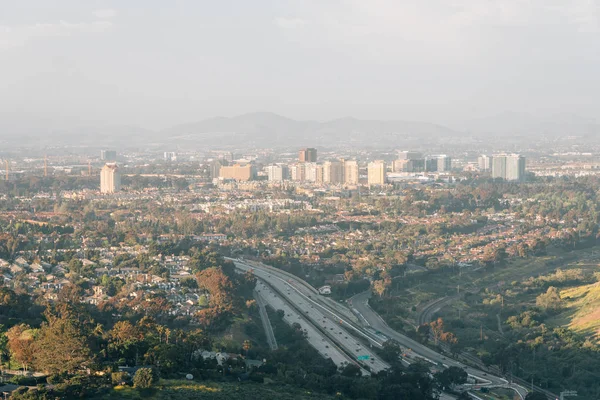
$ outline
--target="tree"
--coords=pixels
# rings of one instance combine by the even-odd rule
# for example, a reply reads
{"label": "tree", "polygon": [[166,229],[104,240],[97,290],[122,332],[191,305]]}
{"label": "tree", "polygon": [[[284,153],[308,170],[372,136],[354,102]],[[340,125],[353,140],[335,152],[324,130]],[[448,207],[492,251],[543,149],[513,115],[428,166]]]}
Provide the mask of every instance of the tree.
{"label": "tree", "polygon": [[401,354],[401,348],[396,342],[391,340],[388,340],[383,343],[382,360],[389,362],[398,362]]}
{"label": "tree", "polygon": [[33,346],[35,330],[34,332],[29,325],[23,324],[13,326],[6,334],[8,341],[8,347],[13,358],[18,362],[23,365],[26,370],[33,362],[35,351]]}
{"label": "tree", "polygon": [[152,386],[156,381],[156,377],[151,368],[141,368],[136,371],[133,379],[133,383],[135,388],[143,389],[147,389],[152,387]]}
{"label": "tree", "polygon": [[549,310],[559,310],[562,306],[562,302],[559,291],[556,287],[551,286],[547,290],[547,292],[536,297],[536,305],[544,309]]}
{"label": "tree", "polygon": [[442,336],[444,332],[444,323],[442,319],[443,318],[439,318],[435,321],[433,321],[429,324],[430,328],[430,331],[434,339],[435,344],[437,345]]}
{"label": "tree", "polygon": [[35,364],[37,369],[53,374],[60,374],[74,371],[91,361],[91,353],[85,337],[77,321],[68,315],[57,316],[48,311],[44,314],[48,322],[42,324],[38,336],[35,341]]}
{"label": "tree", "polygon": [[468,375],[464,369],[455,366],[451,366],[443,371],[436,374],[435,377],[442,389],[451,389],[455,385],[459,385],[463,384],[467,382]]}

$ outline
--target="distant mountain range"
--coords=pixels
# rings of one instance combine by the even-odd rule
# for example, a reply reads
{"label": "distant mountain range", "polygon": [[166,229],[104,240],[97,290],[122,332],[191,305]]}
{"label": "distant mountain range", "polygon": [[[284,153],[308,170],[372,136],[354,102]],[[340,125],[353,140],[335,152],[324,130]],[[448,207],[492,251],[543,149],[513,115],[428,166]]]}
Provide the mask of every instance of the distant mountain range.
{"label": "distant mountain range", "polygon": [[433,123],[397,120],[384,121],[378,120],[362,120],[348,117],[324,122],[294,120],[270,112],[256,112],[233,117],[217,117],[196,122],[178,125],[168,129],[157,131],[128,126],[86,126],[74,128],[72,121],[42,119],[25,117],[17,118],[0,114],[0,145],[45,146],[66,145],[81,146],[156,147],[171,146],[175,143],[180,148],[190,148],[224,146],[272,147],[312,145],[317,146],[335,146],[339,145],[383,147],[396,146],[400,143],[415,143],[421,141],[449,141],[453,138],[493,135],[538,137],[542,135],[551,136],[596,136],[600,134],[600,125],[596,121],[575,116],[563,115],[541,120],[529,114],[515,113],[505,113],[485,118],[475,119],[456,125],[455,129]]}

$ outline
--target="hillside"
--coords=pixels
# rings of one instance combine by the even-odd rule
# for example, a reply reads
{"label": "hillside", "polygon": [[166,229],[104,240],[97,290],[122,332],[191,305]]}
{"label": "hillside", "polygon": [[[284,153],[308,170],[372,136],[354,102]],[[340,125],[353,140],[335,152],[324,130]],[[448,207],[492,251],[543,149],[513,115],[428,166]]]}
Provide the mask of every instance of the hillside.
{"label": "hillside", "polygon": [[600,281],[596,283],[567,289],[561,291],[561,298],[567,302],[567,310],[559,316],[571,329],[582,334],[596,337],[600,337]]}

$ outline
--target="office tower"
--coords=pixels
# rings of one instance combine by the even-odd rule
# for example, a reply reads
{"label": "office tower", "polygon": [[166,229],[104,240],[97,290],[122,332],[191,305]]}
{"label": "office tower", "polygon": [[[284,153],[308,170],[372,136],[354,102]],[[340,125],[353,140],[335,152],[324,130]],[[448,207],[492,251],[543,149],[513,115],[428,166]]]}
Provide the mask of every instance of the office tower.
{"label": "office tower", "polygon": [[429,157],[425,159],[425,171],[428,172],[437,172],[438,165],[438,161],[437,158],[435,158]]}
{"label": "office tower", "polygon": [[449,156],[445,155],[440,155],[438,156],[437,157],[437,171],[440,172],[447,172],[451,170],[451,159]]}
{"label": "office tower", "polygon": [[501,154],[497,155],[494,155],[492,161],[492,178],[500,178],[509,181],[524,181],[526,161],[524,157],[518,154]]}
{"label": "office tower", "polygon": [[101,154],[100,157],[102,161],[115,162],[117,158],[117,152],[113,150],[101,150]]}
{"label": "office tower", "polygon": [[398,159],[401,160],[411,160],[420,159],[422,158],[422,154],[418,152],[414,151],[402,151],[398,152]]}
{"label": "office tower", "polygon": [[290,169],[291,179],[295,181],[305,181],[306,177],[305,163],[298,163],[290,166]]}
{"label": "office tower", "polygon": [[525,157],[517,154],[512,154],[507,157],[506,166],[506,175],[505,179],[509,181],[520,181],[524,180],[525,176],[525,172],[526,162]]}
{"label": "office tower", "polygon": [[287,179],[288,173],[288,168],[286,165],[278,164],[276,165],[271,165],[266,167],[268,178],[269,181],[273,181],[280,182],[286,179]]}
{"label": "office tower", "polygon": [[359,172],[358,161],[354,160],[347,160],[343,162],[344,168],[344,183],[348,185],[357,185],[359,182]]}
{"label": "office tower", "polygon": [[480,171],[490,171],[492,168],[492,159],[494,159],[490,156],[485,155],[481,155],[478,159],[478,166]]}
{"label": "office tower", "polygon": [[244,164],[246,165],[239,164],[235,164],[230,166],[221,166],[219,173],[219,177],[225,179],[232,179],[238,181],[249,181],[254,178],[255,174],[254,168],[252,164]]}
{"label": "office tower", "polygon": [[384,185],[386,182],[386,163],[382,160],[377,160],[368,164],[368,185]]}
{"label": "office tower", "polygon": [[316,183],[324,183],[324,166],[322,165],[317,165],[316,170]]}
{"label": "office tower", "polygon": [[394,161],[393,162],[392,167],[392,171],[395,172],[411,172],[407,169],[409,169],[409,164],[410,160],[408,159],[399,159]]}
{"label": "office tower", "polygon": [[108,163],[101,169],[101,181],[100,188],[102,193],[113,193],[118,192],[121,188],[121,175],[118,167],[116,163]]}
{"label": "office tower", "polygon": [[317,178],[317,164],[313,162],[306,162],[308,163],[304,163],[305,177],[304,179],[309,182],[316,182]]}
{"label": "office tower", "polygon": [[340,184],[344,183],[344,163],[339,161],[328,161],[323,164],[323,182],[333,184]]}
{"label": "office tower", "polygon": [[168,162],[175,161],[177,160],[177,153],[173,152],[164,152],[164,160]]}
{"label": "office tower", "polygon": [[314,148],[304,148],[299,151],[299,162],[303,163],[306,162],[317,162],[317,150]]}
{"label": "office tower", "polygon": [[228,166],[229,164],[226,160],[220,159],[216,160],[214,160],[209,164],[210,174],[210,178],[212,179],[216,179],[220,177],[220,169],[224,166]]}
{"label": "office tower", "polygon": [[492,177],[494,178],[498,178],[505,179],[506,177],[506,155],[502,154],[498,154],[500,155],[494,155],[492,161]]}

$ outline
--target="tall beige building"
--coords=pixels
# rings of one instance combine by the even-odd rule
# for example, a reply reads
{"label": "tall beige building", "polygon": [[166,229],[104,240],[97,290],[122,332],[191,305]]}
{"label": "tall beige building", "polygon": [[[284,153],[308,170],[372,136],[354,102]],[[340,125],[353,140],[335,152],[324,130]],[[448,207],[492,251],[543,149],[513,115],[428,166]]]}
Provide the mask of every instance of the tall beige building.
{"label": "tall beige building", "polygon": [[368,185],[384,185],[386,182],[386,165],[384,161],[380,160],[376,160],[368,164]]}
{"label": "tall beige building", "polygon": [[357,185],[359,182],[359,172],[358,161],[354,160],[348,160],[343,162],[344,170],[344,183],[348,185]]}
{"label": "tall beige building", "polygon": [[121,188],[121,175],[118,167],[116,163],[108,163],[101,169],[101,179],[100,188],[102,193],[113,193],[118,192]]}
{"label": "tall beige building", "polygon": [[344,183],[344,164],[339,161],[328,161],[323,164],[323,181],[326,183],[336,184],[340,184]]}
{"label": "tall beige building", "polygon": [[253,179],[255,175],[253,165],[249,164],[243,165],[239,164],[235,164],[230,166],[222,166],[219,171],[220,177],[224,179],[231,179],[239,181],[248,181]]}

